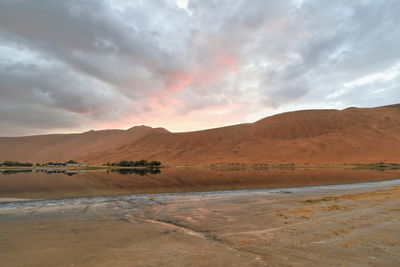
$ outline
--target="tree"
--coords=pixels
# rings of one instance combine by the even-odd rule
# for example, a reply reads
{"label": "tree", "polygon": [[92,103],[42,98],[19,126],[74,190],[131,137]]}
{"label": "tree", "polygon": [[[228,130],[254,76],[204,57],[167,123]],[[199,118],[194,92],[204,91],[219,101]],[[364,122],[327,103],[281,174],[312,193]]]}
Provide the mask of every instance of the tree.
{"label": "tree", "polygon": [[123,167],[127,167],[131,166],[130,162],[126,160],[121,160],[123,161],[120,161],[118,165]]}
{"label": "tree", "polygon": [[157,167],[161,166],[161,162],[159,161],[151,161],[150,164],[151,167]]}
{"label": "tree", "polygon": [[148,164],[147,160],[142,160],[144,159],[137,161],[135,163],[136,166],[147,166]]}

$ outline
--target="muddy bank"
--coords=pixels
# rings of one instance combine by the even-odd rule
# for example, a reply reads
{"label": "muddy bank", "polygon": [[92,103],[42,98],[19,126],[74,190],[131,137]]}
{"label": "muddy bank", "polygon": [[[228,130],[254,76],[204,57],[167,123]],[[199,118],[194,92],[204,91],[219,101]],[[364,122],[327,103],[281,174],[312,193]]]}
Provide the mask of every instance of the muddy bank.
{"label": "muddy bank", "polygon": [[397,234],[400,227],[400,180],[385,182],[316,187],[200,193],[134,195],[123,196],[5,203],[0,204],[0,252],[3,266],[72,266],[192,266],[288,266],[296,264],[300,266],[320,265],[327,266],[399,266],[400,238]]}

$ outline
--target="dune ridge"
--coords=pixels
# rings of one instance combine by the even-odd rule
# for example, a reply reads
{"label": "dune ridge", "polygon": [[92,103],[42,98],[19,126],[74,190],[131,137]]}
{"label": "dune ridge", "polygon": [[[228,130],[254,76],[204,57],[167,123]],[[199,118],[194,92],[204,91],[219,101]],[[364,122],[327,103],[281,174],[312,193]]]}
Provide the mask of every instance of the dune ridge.
{"label": "dune ridge", "polygon": [[19,137],[0,137],[0,161],[11,160],[38,162],[73,159],[90,163],[104,163],[123,159],[134,160],[143,158],[149,160],[156,159],[168,164],[204,164],[222,162],[279,163],[299,163],[322,164],[385,162],[400,162],[400,104],[371,108],[349,108],[342,110],[307,110],[288,112],[264,118],[253,123],[247,123],[205,130],[190,132],[174,133],[162,128],[153,128],[146,126],[136,126],[126,130],[109,130],[91,131],[78,134],[59,134]]}

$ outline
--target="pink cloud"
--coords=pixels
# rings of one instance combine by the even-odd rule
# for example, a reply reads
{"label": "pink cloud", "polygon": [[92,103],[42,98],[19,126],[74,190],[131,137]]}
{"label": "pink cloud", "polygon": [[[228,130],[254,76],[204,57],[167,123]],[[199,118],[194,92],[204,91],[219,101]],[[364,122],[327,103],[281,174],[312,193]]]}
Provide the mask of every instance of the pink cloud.
{"label": "pink cloud", "polygon": [[162,89],[171,92],[178,92],[185,89],[190,87],[195,88],[204,87],[209,85],[216,81],[220,80],[223,76],[230,72],[237,72],[237,57],[231,54],[223,53],[219,56],[216,52],[217,55],[209,64],[199,65],[193,67],[192,69],[185,72],[179,71],[172,72],[166,75],[165,80],[166,86]]}
{"label": "pink cloud", "polygon": [[213,84],[218,82],[230,73],[237,71],[238,59],[235,55],[226,52],[220,53],[215,52],[215,57],[211,60],[202,65],[196,65],[186,71],[175,71],[168,73],[165,77],[165,85],[157,90],[148,93],[141,109],[133,114],[126,116],[122,119],[117,121],[100,123],[96,128],[129,128],[135,125],[139,125],[144,124],[155,127],[164,127],[172,131],[177,131],[198,130],[204,128],[223,126],[236,123],[241,121],[241,116],[237,114],[237,111],[243,108],[242,104],[227,96],[226,101],[197,106],[189,106],[185,113],[178,113],[179,109],[185,106],[185,101],[190,101],[193,99],[181,99],[178,93],[183,90],[188,89],[192,89],[213,88]]}
{"label": "pink cloud", "polygon": [[166,78],[167,87],[165,89],[168,91],[172,91],[174,92],[179,91],[187,87],[190,83],[195,77],[194,75],[191,75],[179,72],[173,72],[169,74],[168,74]]}

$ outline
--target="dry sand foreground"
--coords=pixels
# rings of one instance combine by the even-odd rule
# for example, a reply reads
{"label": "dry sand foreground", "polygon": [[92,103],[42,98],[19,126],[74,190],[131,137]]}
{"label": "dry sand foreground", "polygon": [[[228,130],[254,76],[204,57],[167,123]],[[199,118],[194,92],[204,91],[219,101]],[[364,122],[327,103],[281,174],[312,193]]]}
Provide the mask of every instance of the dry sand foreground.
{"label": "dry sand foreground", "polygon": [[262,190],[235,192],[159,195],[141,195],[17,203],[0,204],[0,266],[7,266],[400,266],[400,180],[367,184],[330,186],[281,190]]}

